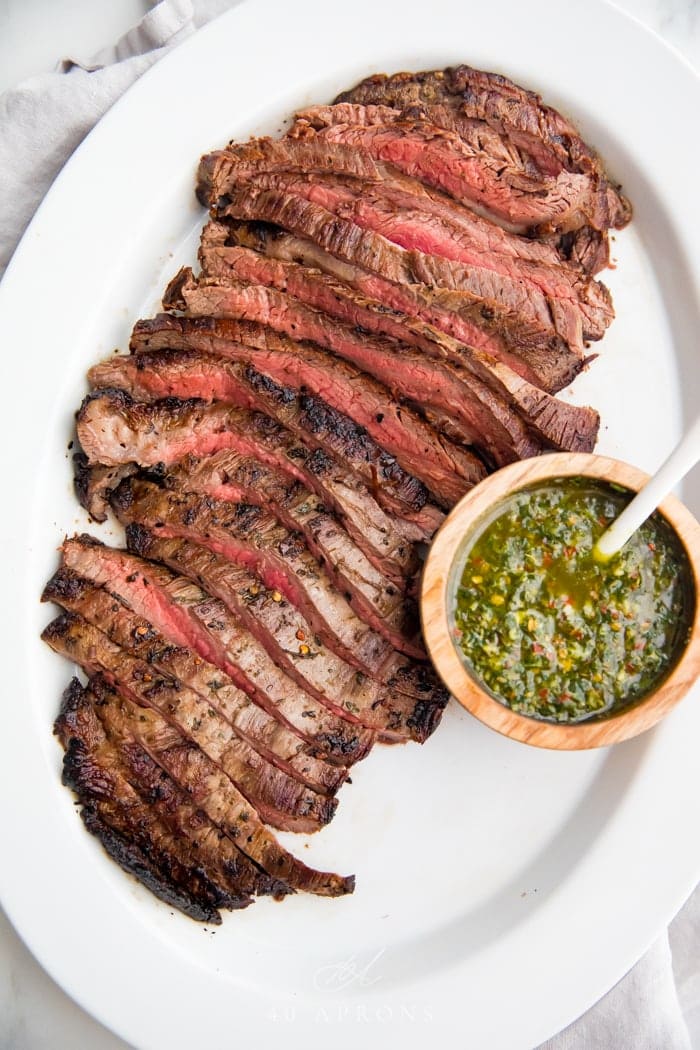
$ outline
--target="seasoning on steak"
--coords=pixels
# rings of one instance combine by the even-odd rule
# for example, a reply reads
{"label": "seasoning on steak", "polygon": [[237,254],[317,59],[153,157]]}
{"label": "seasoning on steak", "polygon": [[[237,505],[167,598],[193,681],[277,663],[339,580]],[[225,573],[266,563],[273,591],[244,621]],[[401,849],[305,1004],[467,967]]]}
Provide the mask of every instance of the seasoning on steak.
{"label": "seasoning on steak", "polygon": [[136,658],[112,642],[104,633],[75,613],[64,612],[44,630],[42,637],[56,651],[75,661],[89,674],[100,673],[140,707],[150,707],[159,712],[178,733],[198,746],[257,810],[264,822],[282,830],[305,832],[316,831],[331,820],[337,806],[337,800],[317,794],[264,759],[234,732],[212,705],[177,680],[159,673],[149,664]]}
{"label": "seasoning on steak", "polygon": [[384,512],[363,483],[355,480],[339,460],[320,449],[311,450],[286,429],[265,414],[222,405],[172,398],[154,403],[135,402],[125,391],[101,390],[85,397],[77,417],[78,438],[92,467],[84,467],[85,471],[100,470],[99,464],[128,465],[134,471],[133,463],[146,467],[175,464],[190,454],[201,459],[223,449],[231,449],[245,456],[253,456],[272,470],[297,481],[316,494],[341,520],[348,532],[374,565],[400,585],[414,574],[417,564],[414,546],[399,531],[393,517]]}
{"label": "seasoning on steak", "polygon": [[[406,474],[417,476],[440,504],[449,507],[485,475],[484,465],[475,455],[439,434],[412,410],[397,403],[382,385],[357,368],[308,345],[302,345],[252,323],[224,319],[171,317],[168,325],[158,323],[164,337],[154,342],[168,342],[174,349],[201,351],[191,356],[160,354],[156,356],[141,354],[136,362],[125,363],[115,357],[90,370],[90,381],[97,386],[126,385],[130,392],[142,397],[197,395],[212,400],[264,407],[241,382],[247,367],[270,379],[275,386],[292,387],[301,395],[309,391],[331,407],[350,416],[357,425],[365,429],[374,442],[394,456]],[[325,406],[316,402],[306,404],[323,415]],[[376,491],[383,489],[376,478]]]}
{"label": "seasoning on steak", "polygon": [[[161,538],[159,533],[136,526],[128,526],[127,539],[130,549],[161,562],[175,572],[196,580],[227,607],[265,648],[279,666],[307,691],[340,717],[353,720],[377,732],[385,742],[400,742],[410,739],[423,743],[437,726],[448,696],[430,665],[413,662],[393,652],[375,679],[364,675],[324,646],[304,616],[277,592],[268,590],[243,570],[208,550],[184,540]],[[200,619],[197,597],[178,594],[178,601]],[[211,631],[224,632],[227,625],[227,616],[217,613],[217,622]]]}
{"label": "seasoning on steak", "polygon": [[[285,528],[260,507],[242,503],[234,504],[194,494],[163,490],[148,482],[127,479],[112,495],[112,506],[122,524],[134,522],[159,531],[162,536],[188,539],[254,572],[272,589],[277,589],[303,611],[326,644],[360,670],[371,673],[381,667],[391,649],[389,641],[358,616],[354,609],[356,602],[355,592],[344,594],[335,588],[327,571],[311,554],[300,535]],[[413,648],[408,640],[404,648]]]}
{"label": "seasoning on steak", "polygon": [[60,568],[44,588],[42,600],[54,602],[68,611],[76,613],[106,634],[112,642],[193,691],[227,721],[241,739],[284,772],[321,794],[334,794],[346,776],[346,771],[310,755],[302,740],[264,710],[247,694],[236,687],[230,678],[218,668],[187,648],[172,644],[145,619],[132,612],[121,597],[66,568]]}
{"label": "seasoning on steak", "polygon": [[[192,650],[227,674],[239,688],[250,695],[273,718],[277,718],[307,741],[312,753],[338,765],[348,766],[364,757],[372,745],[373,736],[348,720],[340,719],[301,690],[278,668],[251,634],[240,627],[227,615],[222,603],[211,599],[189,581],[175,576],[162,567],[152,564],[125,552],[104,546],[90,537],[84,536],[65,541],[61,550],[66,567],[117,594],[133,611],[153,624],[169,641]],[[182,604],[194,597],[198,602],[196,616]]]}
{"label": "seasoning on steak", "polygon": [[[498,465],[536,454],[544,448],[560,448],[559,437],[562,433],[577,434],[576,444],[566,450],[591,450],[597,433],[597,416],[588,409],[582,409],[557,401],[481,351],[464,348],[457,364],[444,359],[440,362],[392,340],[358,333],[347,325],[329,319],[277,291],[263,287],[187,279],[182,285],[182,295],[189,314],[213,317],[253,318],[255,324],[242,320],[238,338],[250,345],[268,347],[271,341],[267,331],[258,327],[259,321],[298,340],[312,338],[383,382],[395,395],[421,405],[430,418],[433,414],[447,420],[460,441],[476,446]],[[536,404],[546,402],[552,419],[567,418],[566,426],[555,425],[550,432],[539,423],[535,424],[526,406],[525,390]]]}
{"label": "seasoning on steak", "polygon": [[62,781],[76,793],[81,804],[81,817],[87,829],[99,839],[110,856],[162,900],[198,920],[221,924],[220,908],[244,907],[253,902],[250,896],[217,881],[217,872],[207,872],[187,841],[175,835],[163,824],[157,811],[135,791],[128,780],[119,754],[107,739],[94,708],[90,692],[74,677],[64,693],[54,730],[65,750]]}
{"label": "seasoning on steak", "polygon": [[177,743],[172,729],[155,710],[137,706],[117,688],[112,688],[101,675],[95,675],[90,682],[90,687],[97,699],[95,709],[110,739],[121,737],[141,747],[190,799],[244,855],[276,881],[292,889],[302,890],[324,896],[339,896],[354,890],[354,877],[316,871],[308,867],[282,847],[273,834],[262,824],[253,808],[237,790],[228,778],[194,745],[186,741]]}
{"label": "seasoning on steak", "polygon": [[219,500],[251,504],[266,508],[286,527],[303,535],[309,549],[326,569],[338,588],[353,594],[353,603],[370,622],[376,622],[378,628],[401,652],[407,645],[418,629],[415,602],[405,595],[411,581],[403,579],[401,586],[375,568],[334,516],[327,511],[320,499],[299,483],[249,457],[244,457],[230,451],[225,451],[203,460],[189,458],[158,479],[164,487],[210,495]]}

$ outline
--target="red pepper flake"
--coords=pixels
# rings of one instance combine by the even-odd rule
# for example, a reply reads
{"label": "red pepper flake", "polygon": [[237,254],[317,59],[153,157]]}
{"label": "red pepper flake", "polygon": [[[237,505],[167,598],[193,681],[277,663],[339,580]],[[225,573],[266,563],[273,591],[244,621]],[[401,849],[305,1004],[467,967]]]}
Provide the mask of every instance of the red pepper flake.
{"label": "red pepper flake", "polygon": [[547,699],[549,696],[549,690],[546,688],[542,688],[538,690],[538,695],[543,699]]}
{"label": "red pepper flake", "polygon": [[655,543],[650,541],[647,545],[649,550],[653,552],[657,549]]}
{"label": "red pepper flake", "polygon": [[569,547],[564,548],[564,554],[567,559],[571,559],[577,552],[577,548],[572,546],[567,546]]}
{"label": "red pepper flake", "polygon": [[532,646],[532,650],[534,654],[539,655],[544,652],[544,647],[539,643],[533,642]]}
{"label": "red pepper flake", "polygon": [[301,629],[297,630],[296,635],[297,640],[304,641],[306,637],[305,632]]}
{"label": "red pepper flake", "polygon": [[549,567],[552,563],[552,559],[553,561],[552,555],[548,552],[544,552],[542,559],[542,563],[544,567]]}

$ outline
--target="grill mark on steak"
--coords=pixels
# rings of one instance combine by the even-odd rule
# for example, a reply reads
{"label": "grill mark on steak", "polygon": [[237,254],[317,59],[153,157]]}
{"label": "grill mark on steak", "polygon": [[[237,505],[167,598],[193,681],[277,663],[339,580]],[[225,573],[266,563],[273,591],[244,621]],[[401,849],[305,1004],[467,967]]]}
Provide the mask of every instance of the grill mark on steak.
{"label": "grill mark on steak", "polygon": [[340,591],[352,594],[352,604],[366,621],[387,638],[397,650],[419,657],[426,656],[422,643],[415,638],[419,630],[416,602],[405,593],[408,580],[402,588],[374,567],[332,514],[327,511],[320,499],[302,486],[263,466],[255,459],[225,451],[205,460],[188,460],[168,471],[161,481],[164,487],[210,496],[219,501],[257,505],[267,510],[287,529],[301,533],[310,551],[327,572]]}
{"label": "grill mark on steak", "polygon": [[122,524],[142,524],[166,537],[188,539],[254,572],[270,589],[277,589],[292,603],[299,606],[327,645],[359,669],[371,674],[382,666],[390,649],[388,641],[357,616],[347,598],[335,589],[326,571],[310,553],[300,535],[285,528],[260,508],[246,504],[233,504],[192,494],[161,490],[149,482],[126,479],[112,497],[112,507]]}
{"label": "grill mark on steak", "polygon": [[338,456],[351,474],[364,482],[383,507],[401,518],[397,525],[409,539],[425,539],[431,536],[442,521],[441,511],[427,503],[427,489],[418,479],[406,473],[394,457],[374,441],[360,425],[319,398],[279,384],[251,366],[222,361],[196,351],[169,351],[166,346],[172,342],[200,341],[194,332],[200,332],[202,345],[211,345],[210,322],[189,322],[195,328],[184,338],[180,319],[162,315],[152,320],[138,322],[131,337],[135,357],[114,357],[90,368],[89,379],[95,388],[122,387],[135,397],[152,401],[167,396],[185,398],[195,390],[207,402],[218,400],[226,404],[261,410],[285,426],[310,447]]}
{"label": "grill mark on steak", "polygon": [[[253,323],[228,319],[173,317],[165,340],[175,349],[195,349],[224,358],[218,365],[207,356],[199,359],[199,375],[207,368],[210,397],[221,400],[241,398],[238,371],[229,369],[230,363],[250,366],[279,385],[292,386],[302,395],[307,391],[349,416],[369,433],[376,443],[389,451],[404,469],[419,478],[439,503],[450,507],[474,484],[484,476],[483,464],[473,454],[441,436],[413,411],[397,403],[386,388],[357,368],[307,344],[298,344],[276,332]],[[109,361],[105,371],[91,370],[91,380],[103,383],[109,373]],[[160,357],[150,363],[162,376],[165,359]],[[141,370],[149,367],[149,361],[139,361]],[[198,390],[208,389],[199,379]],[[162,385],[158,393],[166,392]]]}
{"label": "grill mark on steak", "polygon": [[[373,736],[361,727],[338,718],[297,687],[270,659],[251,634],[232,622],[221,602],[211,599],[207,605],[206,595],[187,581],[175,576],[166,569],[83,536],[64,542],[62,552],[66,567],[119,595],[133,611],[153,624],[169,641],[192,650],[227,674],[239,688],[250,695],[273,718],[277,718],[307,741],[306,750],[340,766],[348,766],[364,757],[372,745]],[[194,595],[198,600],[201,617],[192,615],[182,604]],[[130,527],[130,541],[136,544],[139,530]],[[276,739],[273,735],[269,742],[271,749]]]}
{"label": "grill mark on steak", "polygon": [[354,891],[354,877],[314,871],[283,848],[272,833],[260,821],[254,809],[220,770],[194,745],[185,741],[177,743],[173,730],[154,709],[137,708],[119,689],[112,689],[100,675],[91,678],[91,689],[98,698],[96,711],[109,736],[113,732],[128,738],[143,749],[147,754],[189,797],[194,806],[203,812],[231,841],[241,852],[276,881],[292,888],[324,896],[338,896]]}
{"label": "grill mark on steak", "polygon": [[[290,604],[264,588],[248,574],[209,551],[186,541],[162,538],[139,527],[137,537],[139,549],[149,556],[162,562],[175,572],[188,576],[222,601],[265,647],[277,664],[301,685],[341,717],[354,719],[379,733],[387,743],[409,739],[422,743],[436,728],[448,696],[429,665],[416,663],[393,653],[376,681],[357,671],[323,646],[306,619]],[[197,616],[197,598],[178,597]],[[225,631],[226,618],[218,613],[218,626]],[[127,529],[127,539],[131,540],[132,526]]]}
{"label": "grill mark on steak", "polygon": [[42,596],[42,601],[52,601],[68,611],[76,613],[106,634],[111,641],[163,674],[191,689],[210,707],[220,714],[244,741],[280,769],[315,791],[324,794],[333,794],[346,777],[346,771],[305,753],[303,741],[270,716],[215,666],[186,648],[172,644],[145,619],[134,614],[124,603],[123,599],[69,569],[61,568],[49,581]]}
{"label": "grill mark on steak", "polygon": [[153,810],[133,789],[124,775],[120,757],[107,740],[90,701],[90,695],[74,677],[63,695],[60,712],[53,729],[64,747],[62,782],[76,793],[81,804],[81,817],[87,829],[100,840],[103,846],[125,871],[133,875],[160,899],[198,920],[221,924],[218,908],[244,907],[252,902],[249,896],[229,892],[216,882],[214,875],[206,872],[185,842],[170,833]]}
{"label": "grill mark on steak", "polygon": [[100,673],[139,706],[155,709],[180,734],[193,743],[225,774],[236,788],[255,808],[265,823],[286,831],[313,832],[330,822],[338,801],[315,793],[269,763],[234,733],[215,708],[181,683],[157,672],[151,665],[135,658],[110,641],[104,633],[74,613],[64,612],[44,630],[42,637],[55,651],[75,661],[89,674]]}
{"label": "grill mark on steak", "polygon": [[353,479],[339,461],[321,449],[311,450],[293,436],[291,432],[262,413],[196,401],[185,402],[172,398],[152,404],[136,402],[124,391],[97,391],[85,397],[77,418],[77,432],[87,460],[95,467],[84,466],[86,471],[103,469],[97,464],[115,465],[137,463],[144,468],[173,464],[189,455],[204,457],[226,448],[256,459],[286,477],[300,482],[317,495],[342,521],[348,532],[374,565],[400,585],[415,572],[417,564],[415,548],[398,530],[393,519],[382,510],[364,484]]}

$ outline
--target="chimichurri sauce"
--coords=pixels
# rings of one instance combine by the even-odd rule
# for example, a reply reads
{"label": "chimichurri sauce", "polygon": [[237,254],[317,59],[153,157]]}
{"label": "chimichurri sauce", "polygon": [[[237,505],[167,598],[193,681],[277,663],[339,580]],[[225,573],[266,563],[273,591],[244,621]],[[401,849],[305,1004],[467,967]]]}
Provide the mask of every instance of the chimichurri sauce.
{"label": "chimichurri sauce", "polygon": [[695,602],[688,559],[674,532],[659,514],[653,515],[614,558],[603,564],[592,558],[595,541],[632,498],[628,491],[602,481],[579,477],[556,479],[519,492],[507,499],[497,516],[481,532],[467,553],[455,601],[455,642],[477,679],[497,698],[519,713],[548,721],[573,722],[599,717],[626,707],[649,692],[671,670],[688,636]]}

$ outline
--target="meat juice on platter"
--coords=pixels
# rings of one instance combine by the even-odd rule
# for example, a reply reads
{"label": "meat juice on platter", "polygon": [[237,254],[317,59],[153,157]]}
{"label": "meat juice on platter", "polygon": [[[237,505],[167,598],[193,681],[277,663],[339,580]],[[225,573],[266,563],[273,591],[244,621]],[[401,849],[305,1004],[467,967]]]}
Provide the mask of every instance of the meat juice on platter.
{"label": "meat juice on platter", "polygon": [[425,653],[416,610],[419,552],[460,497],[497,467],[551,450],[592,451],[600,424],[597,411],[555,397],[589,364],[589,344],[602,338],[614,315],[609,291],[595,276],[608,265],[608,230],[628,224],[632,209],[595,154],[563,115],[501,76],[463,66],[443,71],[372,76],[334,101],[300,111],[286,136],[231,144],[201,158],[195,192],[210,213],[201,235],[198,273],[183,268],[163,292],[163,312],[134,326],[128,353],[94,364],[77,418],[76,493],[95,521],[112,514],[124,527],[125,548],[111,548],[86,534],[64,540],[60,566],[43,593],[63,611],[43,632],[48,645],[82,667],[88,682],[71,681],[55,729],[65,749],[63,781],[78,795],[82,820],[113,858],[163,900],[199,921],[221,922],[221,911],[300,891],[336,897],[353,891],[354,877],[312,870],[281,846],[273,830],[316,832],[333,818],[339,788],[375,744],[424,743],[437,727],[448,698]]}

